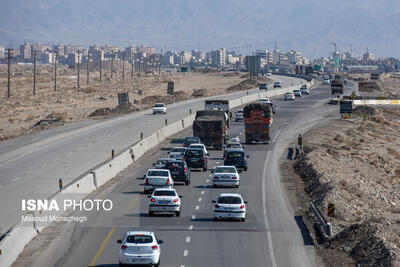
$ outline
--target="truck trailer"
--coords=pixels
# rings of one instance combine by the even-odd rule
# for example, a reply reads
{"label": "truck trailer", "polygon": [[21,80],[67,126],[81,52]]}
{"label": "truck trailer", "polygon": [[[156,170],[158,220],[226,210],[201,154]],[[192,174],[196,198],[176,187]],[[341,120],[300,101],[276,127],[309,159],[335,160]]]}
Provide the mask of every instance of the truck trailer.
{"label": "truck trailer", "polygon": [[205,110],[203,111],[197,111],[195,119],[193,123],[193,135],[199,137],[202,143],[208,146],[212,146],[216,149],[221,150],[224,143],[229,139],[228,128],[229,117],[224,111],[216,110]]}
{"label": "truck trailer", "polygon": [[267,104],[256,103],[252,103],[245,106],[243,112],[244,121],[245,129],[245,141],[248,145],[253,142],[258,142],[269,143],[270,139],[269,133],[270,131],[270,127],[273,121],[273,114],[271,106]]}

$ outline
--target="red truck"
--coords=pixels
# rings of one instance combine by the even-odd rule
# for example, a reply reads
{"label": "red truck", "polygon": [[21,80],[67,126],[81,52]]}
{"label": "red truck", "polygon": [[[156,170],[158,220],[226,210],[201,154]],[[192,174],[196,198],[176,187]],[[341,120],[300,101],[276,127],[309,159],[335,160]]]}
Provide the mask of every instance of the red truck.
{"label": "red truck", "polygon": [[270,140],[269,131],[270,133],[270,127],[273,121],[273,114],[271,106],[267,104],[256,103],[252,103],[245,106],[243,112],[244,121],[245,129],[245,143],[259,142],[268,143]]}

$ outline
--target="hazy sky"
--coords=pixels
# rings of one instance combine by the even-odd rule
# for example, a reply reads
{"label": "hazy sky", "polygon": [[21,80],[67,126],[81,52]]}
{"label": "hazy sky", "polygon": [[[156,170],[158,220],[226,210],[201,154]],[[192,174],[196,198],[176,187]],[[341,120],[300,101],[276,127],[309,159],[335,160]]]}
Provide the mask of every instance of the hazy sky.
{"label": "hazy sky", "polygon": [[25,41],[46,43],[71,42],[87,45],[95,43],[103,44],[107,43],[123,46],[130,44],[147,44],[158,48],[181,49],[194,49],[199,43],[201,49],[206,50],[222,47],[239,47],[250,44],[253,49],[259,48],[272,49],[276,40],[281,50],[296,49],[311,57],[326,56],[333,49],[332,42],[336,42],[342,52],[349,50],[351,44],[354,52],[360,55],[368,49],[380,56],[400,56],[400,0],[349,0],[323,1],[305,0],[301,1],[291,0],[272,1],[268,0],[252,0],[248,1],[230,0],[151,0],[11,0],[0,0],[2,15],[0,19],[0,42],[8,46],[11,42],[15,45]]}

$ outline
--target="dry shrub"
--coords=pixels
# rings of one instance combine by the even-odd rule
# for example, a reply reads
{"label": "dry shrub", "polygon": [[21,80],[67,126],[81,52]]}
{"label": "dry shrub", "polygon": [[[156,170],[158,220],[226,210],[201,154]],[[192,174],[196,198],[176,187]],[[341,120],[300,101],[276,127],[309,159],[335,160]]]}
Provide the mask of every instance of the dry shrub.
{"label": "dry shrub", "polygon": [[96,92],[95,88],[93,87],[88,87],[83,89],[84,92],[89,94],[92,93]]}
{"label": "dry shrub", "polygon": [[64,121],[66,120],[66,114],[64,113],[57,113],[59,114],[55,114],[57,115],[55,116],[57,120]]}
{"label": "dry shrub", "polygon": [[397,159],[400,160],[400,153],[397,151],[391,148],[387,148],[388,153],[393,156]]}
{"label": "dry shrub", "polygon": [[12,123],[15,121],[14,119],[10,117],[8,120],[11,124]]}
{"label": "dry shrub", "polygon": [[27,121],[31,121],[36,117],[32,114],[31,114],[24,120]]}

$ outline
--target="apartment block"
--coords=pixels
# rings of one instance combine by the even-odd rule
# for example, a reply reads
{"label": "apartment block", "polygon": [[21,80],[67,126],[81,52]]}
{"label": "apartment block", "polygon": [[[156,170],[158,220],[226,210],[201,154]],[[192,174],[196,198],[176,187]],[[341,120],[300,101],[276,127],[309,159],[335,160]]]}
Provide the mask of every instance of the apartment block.
{"label": "apartment block", "polygon": [[225,66],[227,61],[227,56],[226,58],[227,53],[225,52],[227,52],[225,48],[222,48],[218,50],[211,51],[211,65],[214,67],[219,67],[217,68],[223,67]]}
{"label": "apartment block", "polygon": [[0,59],[4,59],[6,55],[5,51],[5,47],[4,46],[0,46]]}
{"label": "apartment block", "polygon": [[20,45],[19,49],[21,58],[23,59],[30,60],[32,57],[32,47],[29,43],[25,43],[25,44]]}

